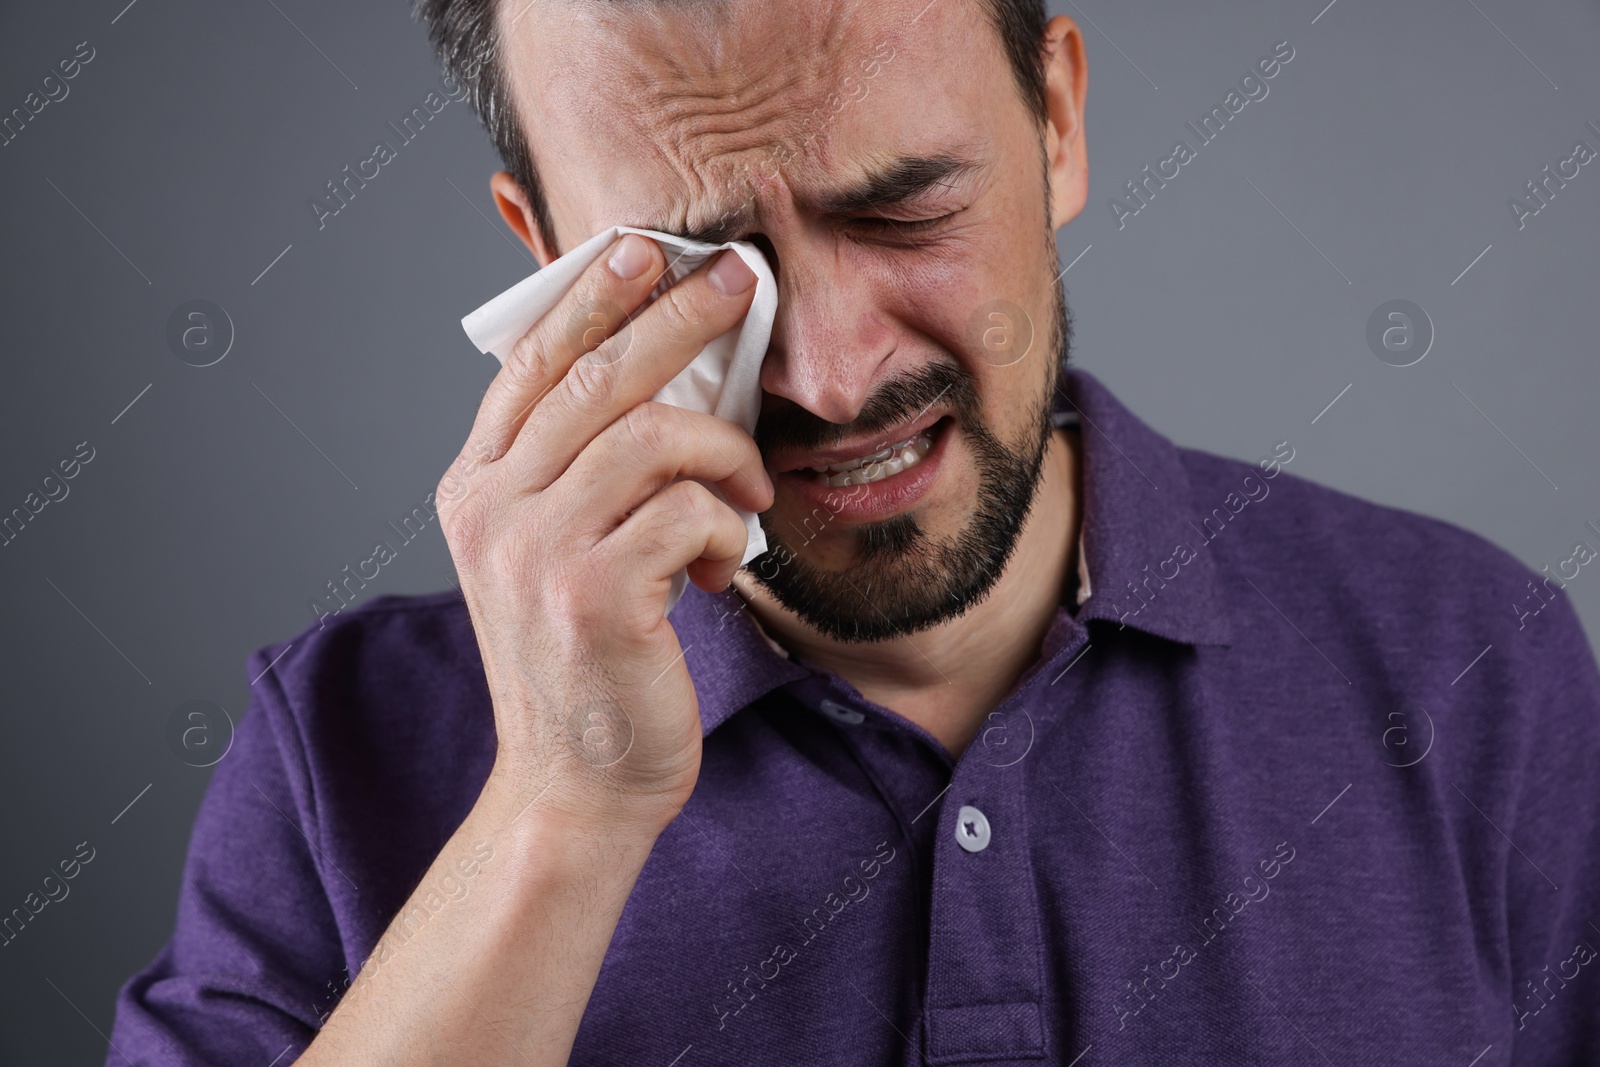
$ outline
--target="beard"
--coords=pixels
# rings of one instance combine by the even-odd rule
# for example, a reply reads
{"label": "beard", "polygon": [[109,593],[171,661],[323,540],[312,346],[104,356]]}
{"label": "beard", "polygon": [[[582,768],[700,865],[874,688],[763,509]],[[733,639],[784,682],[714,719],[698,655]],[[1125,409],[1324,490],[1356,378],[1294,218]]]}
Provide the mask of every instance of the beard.
{"label": "beard", "polygon": [[[1053,398],[1069,358],[1071,322],[1062,287],[1057,285],[1045,352],[1052,356],[1045,386],[1017,443],[1004,443],[985,422],[973,375],[955,362],[936,362],[890,381],[872,396],[848,429],[852,433],[889,428],[914,417],[942,399],[953,408],[946,434],[959,427],[973,460],[978,486],[976,504],[960,530],[947,538],[931,535],[913,513],[851,527],[845,534],[854,541],[851,562],[841,571],[824,570],[803,560],[767,513],[760,516],[769,550],[746,566],[757,582],[807,625],[834,640],[853,643],[882,641],[918,632],[965,613],[991,593],[1015,550],[1038,489],[1043,460],[1051,438]],[[842,439],[847,428],[819,420],[798,409],[777,413],[771,423],[758,424],[756,439],[764,452],[778,446],[815,449]],[[1049,235],[1049,264],[1056,263],[1055,242]]]}

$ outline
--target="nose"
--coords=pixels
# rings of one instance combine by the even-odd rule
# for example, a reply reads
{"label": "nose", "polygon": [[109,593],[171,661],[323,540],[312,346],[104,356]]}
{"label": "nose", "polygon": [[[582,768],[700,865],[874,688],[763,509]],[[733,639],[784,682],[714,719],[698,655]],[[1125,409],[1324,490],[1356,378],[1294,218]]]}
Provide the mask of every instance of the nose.
{"label": "nose", "polygon": [[866,403],[884,364],[896,350],[896,331],[876,305],[872,287],[851,268],[847,258],[828,241],[784,248],[782,273],[777,277],[779,301],[768,351],[759,379],[763,391],[788,399],[821,419],[840,424],[852,422]]}

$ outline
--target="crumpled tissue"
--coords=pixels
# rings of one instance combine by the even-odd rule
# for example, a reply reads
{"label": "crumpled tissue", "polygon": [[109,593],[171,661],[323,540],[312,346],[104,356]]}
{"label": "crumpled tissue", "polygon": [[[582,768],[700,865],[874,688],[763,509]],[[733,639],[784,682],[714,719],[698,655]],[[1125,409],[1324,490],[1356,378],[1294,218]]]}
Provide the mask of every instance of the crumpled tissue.
{"label": "crumpled tissue", "polygon": [[[622,234],[635,233],[657,240],[667,257],[668,268],[646,302],[653,301],[670,287],[724,249],[733,248],[757,276],[756,290],[750,310],[734,328],[710,342],[687,367],[655,394],[653,400],[726,419],[754,433],[760,406],[759,371],[767,349],[777,306],[775,278],[762,252],[749,241],[714,244],[688,240],[669,234],[626,226],[612,226],[599,233],[464,317],[461,325],[480,351],[494,355],[502,364],[517,340],[556,304],[588,266]],[[746,564],[768,548],[757,514],[737,508],[749,535],[741,563]],[[686,569],[673,576],[666,610],[670,613],[688,584]]]}

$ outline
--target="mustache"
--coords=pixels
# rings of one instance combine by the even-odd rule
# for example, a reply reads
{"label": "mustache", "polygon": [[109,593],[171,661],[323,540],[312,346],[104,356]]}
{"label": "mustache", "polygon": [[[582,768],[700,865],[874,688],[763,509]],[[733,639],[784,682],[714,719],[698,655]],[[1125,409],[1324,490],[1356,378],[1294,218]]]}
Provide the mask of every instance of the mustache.
{"label": "mustache", "polygon": [[869,436],[900,425],[939,403],[951,408],[958,421],[967,426],[976,425],[980,415],[979,399],[972,375],[958,365],[941,360],[888,380],[871,395],[857,418],[848,423],[831,423],[792,403],[759,417],[753,439],[764,454],[777,449],[811,450],[829,447],[855,435]]}

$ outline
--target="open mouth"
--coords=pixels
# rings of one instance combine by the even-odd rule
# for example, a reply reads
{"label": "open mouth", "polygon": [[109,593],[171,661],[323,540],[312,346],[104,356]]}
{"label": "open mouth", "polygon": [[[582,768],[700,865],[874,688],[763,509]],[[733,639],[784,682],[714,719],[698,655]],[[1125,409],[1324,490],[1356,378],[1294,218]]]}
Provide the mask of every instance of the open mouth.
{"label": "open mouth", "polygon": [[799,468],[817,474],[819,481],[830,487],[869,484],[891,477],[920,463],[932,449],[936,438],[946,420],[941,419],[937,424],[903,441],[888,445],[871,454],[853,460],[820,467]]}
{"label": "open mouth", "polygon": [[[958,438],[955,415],[929,415],[890,431],[906,437],[861,456],[846,456],[824,465],[805,464],[784,467],[773,474],[779,499],[814,516],[824,514],[846,527],[885,520],[913,508],[933,489],[942,470],[943,457],[952,441]],[[815,460],[830,458],[825,451],[804,458]],[[873,447],[870,440],[854,447]],[[840,449],[831,454],[840,457]]]}

